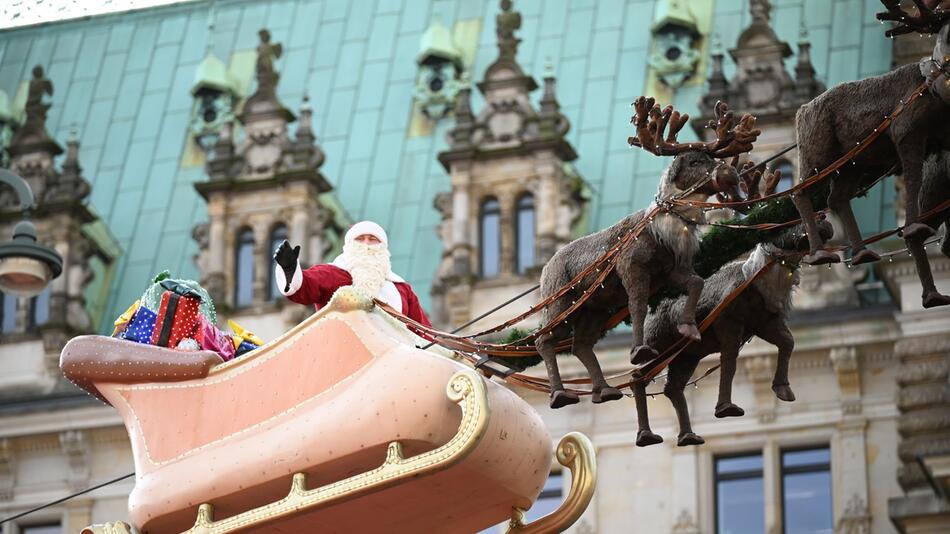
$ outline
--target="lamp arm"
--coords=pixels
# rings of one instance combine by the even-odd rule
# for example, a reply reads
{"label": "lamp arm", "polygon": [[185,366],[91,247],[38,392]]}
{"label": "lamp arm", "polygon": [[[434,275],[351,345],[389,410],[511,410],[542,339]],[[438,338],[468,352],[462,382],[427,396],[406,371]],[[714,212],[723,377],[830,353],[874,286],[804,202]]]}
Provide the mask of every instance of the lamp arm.
{"label": "lamp arm", "polygon": [[34,208],[34,195],[27,181],[18,175],[6,169],[0,169],[0,183],[4,183],[10,185],[15,191],[20,204],[19,210],[28,210]]}

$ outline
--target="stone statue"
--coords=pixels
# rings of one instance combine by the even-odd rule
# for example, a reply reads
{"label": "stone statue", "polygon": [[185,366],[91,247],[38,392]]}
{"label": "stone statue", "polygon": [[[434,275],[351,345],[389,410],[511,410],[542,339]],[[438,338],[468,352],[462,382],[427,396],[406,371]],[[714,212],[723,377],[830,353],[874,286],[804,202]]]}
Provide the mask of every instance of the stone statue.
{"label": "stone statue", "polygon": [[520,12],[512,11],[512,0],[501,0],[501,6],[502,12],[496,16],[496,35],[497,35],[500,57],[514,59],[520,39],[514,36],[514,32],[520,28],[522,20]]}
{"label": "stone statue", "polygon": [[279,58],[282,53],[282,46],[280,43],[270,44],[271,34],[266,28],[259,31],[261,42],[257,49],[256,70],[256,76],[258,84],[257,93],[273,93],[276,87],[279,75],[274,68],[274,59]]}
{"label": "stone statue", "polygon": [[28,129],[37,128],[44,128],[47,111],[51,105],[43,102],[44,95],[53,95],[53,86],[50,80],[46,78],[42,66],[38,65],[33,68],[33,78],[29,83],[27,99],[25,104],[26,120],[24,127]]}

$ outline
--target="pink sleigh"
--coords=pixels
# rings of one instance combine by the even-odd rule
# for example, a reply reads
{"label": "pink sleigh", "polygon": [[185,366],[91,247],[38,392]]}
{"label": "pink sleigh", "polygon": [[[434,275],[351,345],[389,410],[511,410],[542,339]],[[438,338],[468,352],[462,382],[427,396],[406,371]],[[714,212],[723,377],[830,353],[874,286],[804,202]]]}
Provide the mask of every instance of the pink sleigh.
{"label": "pink sleigh", "polygon": [[[224,364],[214,352],[182,352],[98,336],[79,336],[64,347],[60,365],[69,379],[113,406],[122,415],[131,440],[136,468],[136,485],[129,499],[130,520],[141,533],[158,534],[178,532],[474,532],[512,517],[511,532],[556,532],[572,524],[586,508],[593,490],[594,462],[590,442],[580,434],[568,434],[557,448],[558,460],[573,471],[570,494],[558,512],[526,525],[520,515],[536,501],[551,467],[552,442],[539,416],[518,396],[449,358],[415,348],[417,338],[346,287],[323,309],[279,338],[250,354]],[[108,532],[123,524],[89,526],[87,532]]]}

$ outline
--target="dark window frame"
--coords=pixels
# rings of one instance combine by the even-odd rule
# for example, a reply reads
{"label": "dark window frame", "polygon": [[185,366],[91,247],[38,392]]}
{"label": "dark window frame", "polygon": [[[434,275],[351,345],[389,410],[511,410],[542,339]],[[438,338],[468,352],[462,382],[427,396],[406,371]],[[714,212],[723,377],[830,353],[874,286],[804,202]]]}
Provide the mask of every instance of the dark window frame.
{"label": "dark window frame", "polygon": [[[287,225],[281,221],[272,226],[268,234],[268,241],[269,247],[268,254],[273,255],[275,248],[275,242],[277,239],[284,240],[289,239],[289,231]],[[267,293],[268,301],[272,302],[280,299],[282,295],[280,291],[276,289],[275,270],[272,260],[269,262],[272,267],[268,269],[268,288]],[[283,237],[279,238],[275,236],[282,231]],[[267,258],[270,260],[270,256]]]}
{"label": "dark window frame", "polygon": [[[39,327],[49,323],[49,309],[51,288],[49,285],[39,294],[30,298],[28,320],[28,330],[32,331]],[[37,319],[38,303],[39,305],[40,297],[45,293],[46,295],[46,319],[41,324]]]}
{"label": "dark window frame", "polygon": [[[829,480],[833,483],[831,468],[831,449],[830,444],[798,446],[779,449],[779,502],[781,513],[781,533],[786,534],[786,526],[785,485],[785,478],[786,474],[798,474],[823,472],[827,471],[829,475]],[[819,450],[828,450],[829,454],[829,459],[827,463],[805,465],[786,468],[784,458],[786,453],[802,452],[807,451],[817,451]],[[830,493],[833,500],[834,494],[833,487]]]}
{"label": "dark window frame", "polygon": [[[765,466],[764,462],[765,458],[762,450],[755,450],[736,453],[730,453],[713,456],[713,505],[714,533],[719,534],[719,512],[718,508],[719,494],[719,490],[718,485],[720,481],[739,480],[758,478],[762,479],[764,488],[765,477],[764,476]],[[762,467],[758,469],[741,471],[732,473],[720,474],[718,467],[719,460],[723,460],[735,458],[753,457],[758,456],[762,461]]]}
{"label": "dark window frame", "polygon": [[[483,278],[492,278],[501,275],[502,268],[501,253],[502,255],[501,228],[501,204],[495,196],[488,196],[483,198],[479,206],[478,224],[479,244],[479,275]],[[485,273],[486,258],[484,222],[487,215],[493,215],[497,216],[497,225],[498,231],[497,235],[498,247],[496,256],[497,260],[497,273],[487,277]],[[490,212],[486,208],[491,203],[495,203]]]}
{"label": "dark window frame", "polygon": [[[256,242],[253,230],[247,226],[242,226],[236,233],[237,236],[234,249],[234,264],[233,275],[234,279],[233,298],[234,306],[237,308],[253,304],[254,298],[253,291],[254,269],[254,249]],[[240,290],[240,256],[243,245],[251,245],[251,262],[250,266],[251,270],[251,296],[249,302],[240,302],[239,296]],[[249,240],[244,239],[245,235],[249,236]]]}
{"label": "dark window frame", "polygon": [[[524,192],[518,196],[515,202],[514,231],[514,256],[515,272],[518,274],[524,274],[528,268],[533,267],[537,262],[537,256],[536,252],[537,244],[537,209],[534,196],[531,192]],[[523,211],[530,211],[532,214],[532,265],[522,265],[521,262],[521,215]],[[522,206],[522,202],[526,199],[530,199],[530,205],[526,206]]]}
{"label": "dark window frame", "polygon": [[[776,192],[781,192],[789,189],[795,185],[795,166],[791,161],[785,158],[781,158],[774,163],[771,167],[771,170],[774,171],[786,165],[791,171],[787,177],[783,174],[777,186]],[[779,186],[787,179],[788,181],[788,187],[782,190]]]}

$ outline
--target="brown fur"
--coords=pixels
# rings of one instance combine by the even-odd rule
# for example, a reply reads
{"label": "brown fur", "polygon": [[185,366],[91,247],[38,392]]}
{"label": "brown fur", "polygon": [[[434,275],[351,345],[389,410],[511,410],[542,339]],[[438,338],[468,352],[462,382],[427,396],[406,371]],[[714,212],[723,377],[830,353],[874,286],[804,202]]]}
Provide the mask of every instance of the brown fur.
{"label": "brown fur", "polygon": [[[643,324],[651,291],[669,283],[688,292],[687,301],[678,318],[678,324],[695,329],[695,308],[704,282],[692,270],[693,255],[698,248],[698,237],[695,225],[688,226],[684,233],[682,220],[675,221],[664,216],[650,223],[648,230],[641,233],[636,241],[619,253],[616,269],[581,307],[550,333],[540,336],[535,344],[545,363],[552,390],[552,408],[577,402],[577,396],[564,391],[554,348],[558,340],[574,335],[573,354],[586,366],[593,383],[595,403],[621,398],[620,392],[607,384],[592,348],[602,335],[604,325],[612,314],[625,307],[629,308],[633,330],[633,353],[638,350],[648,355],[652,351],[643,343]],[[541,279],[541,295],[543,299],[565,285],[616,243],[642,220],[648,210],[642,210],[628,216],[613,226],[571,242],[557,252],[543,269]],[[658,191],[663,197],[680,192],[716,173],[720,187],[735,185],[735,170],[698,151],[690,151],[677,156],[662,176]],[[543,314],[543,322],[547,324],[571,305],[596,278],[594,273],[548,307]],[[717,192],[710,181],[695,193],[705,198]],[[682,236],[673,237],[670,228],[675,228]],[[694,212],[686,216],[699,217]]]}

